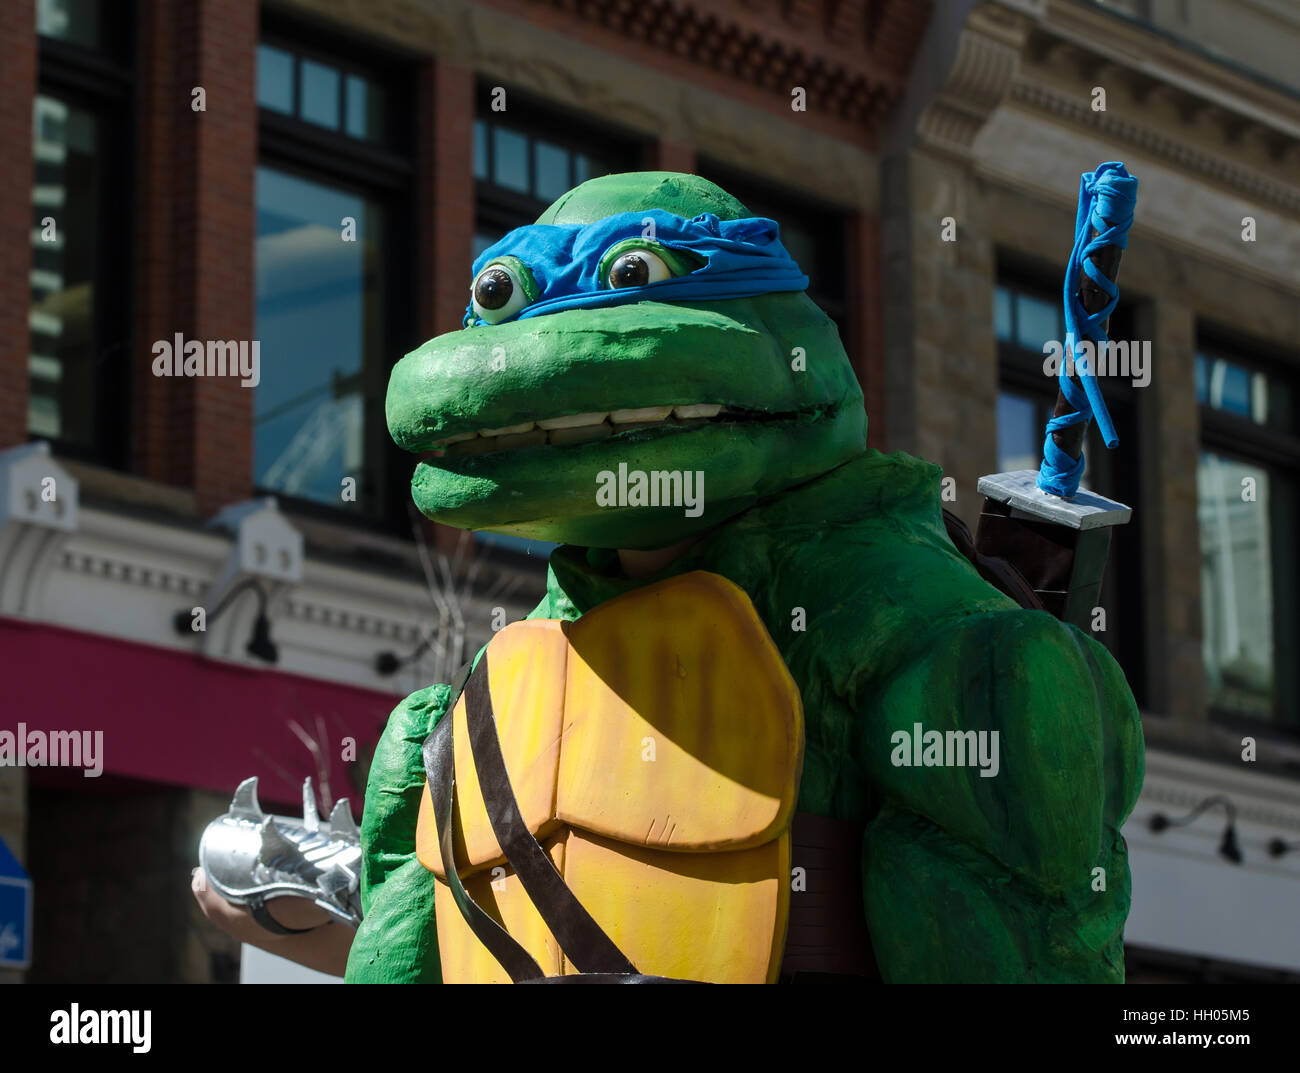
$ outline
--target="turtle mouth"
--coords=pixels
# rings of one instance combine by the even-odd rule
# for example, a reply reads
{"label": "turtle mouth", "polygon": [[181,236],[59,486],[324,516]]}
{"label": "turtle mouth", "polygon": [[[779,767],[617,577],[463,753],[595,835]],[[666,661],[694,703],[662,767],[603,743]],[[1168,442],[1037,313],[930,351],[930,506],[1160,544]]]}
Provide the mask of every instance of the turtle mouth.
{"label": "turtle mouth", "polygon": [[800,416],[801,412],[771,413],[709,403],[703,404],[657,406],[584,413],[524,422],[501,428],[484,428],[439,439],[430,443],[430,448],[441,452],[447,457],[496,453],[521,448],[544,446],[567,446],[611,438],[648,429],[671,432],[710,424],[791,420]]}

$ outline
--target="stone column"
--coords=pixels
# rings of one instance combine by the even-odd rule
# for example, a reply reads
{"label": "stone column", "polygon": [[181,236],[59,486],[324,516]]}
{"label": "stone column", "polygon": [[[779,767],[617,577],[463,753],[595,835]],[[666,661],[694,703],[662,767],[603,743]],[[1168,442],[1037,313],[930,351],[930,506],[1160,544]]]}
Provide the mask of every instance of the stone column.
{"label": "stone column", "polygon": [[[1137,337],[1152,340],[1152,378],[1139,412],[1141,442],[1153,448],[1141,452],[1144,522],[1143,566],[1146,580],[1146,621],[1149,709],[1161,715],[1176,716],[1184,734],[1195,724],[1198,740],[1208,733],[1205,681],[1201,647],[1202,631],[1200,588],[1201,565],[1197,513],[1196,461],[1200,448],[1199,416],[1195,385],[1196,324],[1193,310],[1164,295],[1137,310]],[[1148,733],[1159,737],[1159,723],[1148,720]]]}
{"label": "stone column", "polygon": [[907,451],[937,464],[953,479],[955,497],[944,504],[974,529],[979,514],[978,477],[996,470],[997,349],[992,320],[996,265],[993,241],[984,226],[988,215],[979,184],[961,160],[920,148],[887,162],[885,182],[886,283],[886,341],[885,408],[889,448]]}

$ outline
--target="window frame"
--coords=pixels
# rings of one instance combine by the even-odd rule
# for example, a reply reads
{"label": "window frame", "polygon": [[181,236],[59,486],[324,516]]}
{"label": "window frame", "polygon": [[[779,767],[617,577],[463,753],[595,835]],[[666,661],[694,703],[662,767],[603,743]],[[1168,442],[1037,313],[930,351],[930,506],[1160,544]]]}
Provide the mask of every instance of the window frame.
{"label": "window frame", "polygon": [[[134,345],[136,136],[134,126],[136,43],[128,28],[133,26],[133,2],[125,19],[105,19],[104,46],[99,50],[57,38],[37,34],[37,76],[32,103],[40,96],[55,97],[94,116],[96,124],[97,194],[102,206],[115,206],[115,211],[98,213],[93,262],[92,365],[90,406],[94,414],[94,435],[91,443],[38,435],[25,428],[28,440],[48,440],[58,455],[123,471],[131,465],[132,356]],[[32,188],[36,185],[35,130],[26,150],[33,154]],[[23,348],[31,356],[30,328]]]}
{"label": "window frame", "polygon": [[[531,150],[534,139],[550,142],[568,150],[570,154],[597,153],[625,159],[630,170],[644,166],[649,148],[643,139],[633,133],[594,116],[558,106],[520,90],[506,87],[507,107],[506,112],[494,112],[491,107],[494,84],[481,78],[476,86],[474,122],[499,123],[517,130],[530,140],[527,164],[530,190],[535,181],[535,155]],[[475,177],[475,230],[486,218],[505,233],[516,227],[534,222],[550,203],[528,194],[498,185],[491,180]],[[488,175],[492,174],[493,146],[489,137],[487,147]],[[570,181],[574,178],[570,161]]]}
{"label": "window frame", "polygon": [[[1273,655],[1277,706],[1271,718],[1260,718],[1214,704],[1207,698],[1206,707],[1212,723],[1223,728],[1291,742],[1300,739],[1300,665],[1280,657],[1289,641],[1300,640],[1300,580],[1295,563],[1290,566],[1292,599],[1278,598],[1277,565],[1284,553],[1271,517],[1269,577],[1273,595]],[[1291,432],[1258,424],[1249,418],[1214,408],[1197,400],[1200,448],[1243,463],[1257,465],[1287,481],[1300,502],[1300,416]],[[1198,320],[1194,356],[1226,359],[1250,371],[1282,382],[1292,393],[1293,405],[1300,406],[1300,357],[1287,358],[1280,349],[1214,323]]]}
{"label": "window frame", "polygon": [[341,42],[318,31],[264,12],[258,42],[293,53],[295,104],[298,92],[297,64],[304,57],[339,69],[341,93],[349,73],[384,88],[392,114],[387,145],[351,136],[257,104],[257,167],[269,167],[311,182],[324,184],[375,202],[387,215],[390,233],[382,267],[386,275],[382,317],[386,339],[385,355],[363,363],[363,477],[375,485],[359,489],[357,508],[324,502],[256,484],[255,494],[273,495],[293,514],[408,538],[411,524],[406,508],[414,458],[392,443],[383,413],[388,374],[399,359],[419,345],[415,238],[420,209],[415,160],[418,141],[418,109],[400,107],[401,100],[415,100],[418,89],[415,67],[406,56],[363,43]]}

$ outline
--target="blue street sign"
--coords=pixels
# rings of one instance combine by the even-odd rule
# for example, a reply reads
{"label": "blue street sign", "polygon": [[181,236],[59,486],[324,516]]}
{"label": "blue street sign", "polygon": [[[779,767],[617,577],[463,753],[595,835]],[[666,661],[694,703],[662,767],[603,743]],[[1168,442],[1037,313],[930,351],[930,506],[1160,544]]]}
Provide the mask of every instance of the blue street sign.
{"label": "blue street sign", "polygon": [[0,968],[26,969],[30,964],[32,923],[32,884],[29,876],[1,839],[0,841]]}

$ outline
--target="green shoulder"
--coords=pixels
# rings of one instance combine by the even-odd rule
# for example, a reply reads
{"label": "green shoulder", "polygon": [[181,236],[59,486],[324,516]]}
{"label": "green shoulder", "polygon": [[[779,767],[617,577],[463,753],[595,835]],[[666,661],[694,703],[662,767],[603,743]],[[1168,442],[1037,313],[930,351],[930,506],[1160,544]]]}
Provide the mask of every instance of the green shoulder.
{"label": "green shoulder", "polygon": [[425,779],[422,753],[423,743],[445,711],[450,699],[448,686],[439,684],[417,691],[401,702],[393,712],[375,751],[369,772],[361,832],[363,854],[361,888],[364,918],[352,946],[345,977],[348,982],[440,982],[434,914],[434,879],[415,856],[415,831]]}

